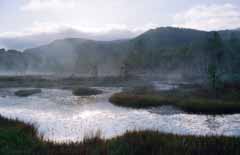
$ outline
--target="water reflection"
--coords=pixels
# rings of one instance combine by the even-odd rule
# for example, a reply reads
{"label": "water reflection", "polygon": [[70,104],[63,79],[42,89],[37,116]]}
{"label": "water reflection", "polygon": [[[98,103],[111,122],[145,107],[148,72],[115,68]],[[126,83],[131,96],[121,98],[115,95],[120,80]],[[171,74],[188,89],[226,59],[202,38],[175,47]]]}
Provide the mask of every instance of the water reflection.
{"label": "water reflection", "polygon": [[[158,108],[152,108],[143,110],[139,110],[114,106],[107,101],[111,94],[122,90],[119,88],[99,88],[105,92],[104,94],[87,97],[81,97],[73,96],[71,91],[54,89],[43,89],[42,93],[24,98],[17,97],[12,93],[17,89],[8,89],[0,90],[0,114],[6,117],[13,118],[17,118],[26,122],[34,123],[38,127],[38,131],[44,134],[44,139],[54,140],[59,142],[66,141],[75,141],[82,140],[84,136],[96,132],[100,130],[104,138],[109,138],[120,135],[129,130],[140,129],[138,130],[150,129],[179,134],[211,135],[213,134],[236,135],[240,135],[240,115],[212,116],[187,114],[175,108],[167,106]],[[1,97],[3,95],[6,97]]]}
{"label": "water reflection", "polygon": [[216,118],[216,116],[206,116],[207,118],[205,123],[208,127],[208,128],[214,132],[215,132],[220,128],[221,124],[220,123]]}

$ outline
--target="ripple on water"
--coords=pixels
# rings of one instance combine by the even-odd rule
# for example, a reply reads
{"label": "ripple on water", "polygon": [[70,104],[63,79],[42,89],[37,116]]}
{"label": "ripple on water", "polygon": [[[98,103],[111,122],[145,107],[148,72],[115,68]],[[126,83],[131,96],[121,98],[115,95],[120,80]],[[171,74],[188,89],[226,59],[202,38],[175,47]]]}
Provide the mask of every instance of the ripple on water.
{"label": "ripple on water", "polygon": [[67,90],[51,89],[42,89],[42,93],[31,96],[30,97],[22,98],[12,95],[16,89],[8,89],[0,90],[0,114],[9,118],[17,118],[25,122],[34,123],[38,129],[39,132],[43,134],[45,139],[61,142],[66,141],[78,141],[83,139],[85,135],[90,135],[100,130],[104,138],[110,138],[122,134],[128,130],[140,130],[149,129],[158,130],[164,132],[179,134],[210,135],[240,135],[240,115],[211,116],[203,115],[197,115],[187,114],[175,108],[168,106],[157,108],[143,109],[139,110],[127,108],[118,107],[108,102],[108,99],[112,93],[119,92],[120,88],[99,88],[105,92],[104,94],[87,97],[79,97],[73,96],[71,91]]}

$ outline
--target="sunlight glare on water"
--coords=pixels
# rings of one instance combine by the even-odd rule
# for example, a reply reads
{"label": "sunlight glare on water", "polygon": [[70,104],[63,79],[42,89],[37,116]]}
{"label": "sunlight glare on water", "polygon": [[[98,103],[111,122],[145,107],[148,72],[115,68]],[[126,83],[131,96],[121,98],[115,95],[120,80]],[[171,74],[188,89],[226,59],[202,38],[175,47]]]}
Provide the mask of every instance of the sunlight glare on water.
{"label": "sunlight glare on water", "polygon": [[240,114],[233,115],[217,116],[197,115],[187,114],[175,108],[168,106],[140,110],[118,107],[108,102],[109,97],[114,93],[120,91],[120,88],[98,88],[105,92],[104,94],[86,97],[81,97],[73,96],[71,91],[67,90],[53,89],[42,89],[42,93],[23,98],[14,96],[14,91],[19,89],[0,89],[0,114],[5,117],[12,118],[16,118],[25,122],[33,123],[37,127],[39,132],[43,134],[45,139],[52,140],[57,142],[76,141],[80,141],[87,135],[101,131],[102,137],[105,138],[110,138],[122,134],[128,130],[143,130],[147,129],[158,130],[164,132],[180,134],[207,135],[240,135]]}

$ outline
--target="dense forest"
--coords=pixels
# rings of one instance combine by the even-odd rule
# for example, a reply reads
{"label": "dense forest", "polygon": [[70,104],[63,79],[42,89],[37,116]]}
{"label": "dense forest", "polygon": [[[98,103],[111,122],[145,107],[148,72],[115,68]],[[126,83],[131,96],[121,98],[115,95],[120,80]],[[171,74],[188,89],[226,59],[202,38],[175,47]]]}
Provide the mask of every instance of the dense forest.
{"label": "dense forest", "polygon": [[239,69],[240,65],[240,30],[231,30],[211,32],[200,31],[191,29],[184,29],[169,27],[164,27],[150,30],[133,39],[113,41],[96,41],[77,38],[71,38],[54,41],[50,44],[30,49],[27,49],[22,52],[14,50],[10,50],[0,49],[0,70],[2,74],[7,73],[16,73],[21,75],[30,74],[48,74],[63,75],[64,72],[66,75],[95,76],[116,76],[120,75],[127,76],[133,75],[150,76],[154,76],[172,78],[170,77],[185,79],[205,79],[211,73],[225,80],[238,80],[240,73]]}

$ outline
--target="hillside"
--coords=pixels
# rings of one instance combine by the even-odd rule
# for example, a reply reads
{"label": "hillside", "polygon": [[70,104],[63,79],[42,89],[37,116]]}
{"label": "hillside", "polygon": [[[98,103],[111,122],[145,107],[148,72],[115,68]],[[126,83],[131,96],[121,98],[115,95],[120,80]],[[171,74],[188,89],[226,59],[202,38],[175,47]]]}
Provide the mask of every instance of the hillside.
{"label": "hillside", "polygon": [[[114,41],[98,41],[76,38],[72,38],[57,40],[47,45],[25,50],[24,52],[15,52],[15,54],[11,54],[11,51],[0,52],[1,64],[1,72],[8,71],[27,73],[35,72],[44,73],[61,74],[65,73],[71,75],[71,74],[88,75],[100,75],[104,76],[109,75],[119,75],[123,66],[133,74],[142,74],[149,75],[149,73],[156,75],[172,75],[189,76],[191,77],[204,75],[206,71],[206,66],[209,62],[209,53],[208,44],[214,33],[189,29],[182,29],[170,27],[164,27],[150,30],[133,39]],[[224,47],[224,53],[223,68],[235,73],[238,66],[240,58],[239,45],[240,31],[236,30],[227,30],[225,31],[219,31]]]}
{"label": "hillside", "polygon": [[133,46],[127,58],[127,63],[135,72],[138,71],[145,75],[149,75],[149,73],[160,76],[167,76],[167,78],[171,78],[171,76],[175,76],[179,78],[207,78],[208,70],[208,65],[212,63],[213,56],[218,50],[221,54],[221,60],[218,65],[221,70],[221,74],[224,73],[224,75],[233,75],[239,74],[238,68],[240,65],[239,61],[240,55],[240,33],[236,30],[232,30],[218,31],[219,37],[218,39],[220,43],[219,47],[212,49],[212,44],[215,44],[214,37],[215,32],[207,32],[189,29],[181,29],[169,27],[164,28],[160,28],[149,31],[132,40]]}
{"label": "hillside", "polygon": [[83,73],[90,74],[93,72],[94,68],[98,67],[98,72],[104,75],[110,73],[115,74],[122,62],[124,58],[124,56],[128,50],[128,45],[127,41],[113,41],[109,42],[88,40],[76,38],[68,38],[70,39],[57,40],[47,45],[31,49],[24,50],[24,54],[32,55],[39,60],[33,64],[29,64],[29,66],[36,65],[39,70],[48,72],[61,73],[65,72],[66,73],[74,74]]}

